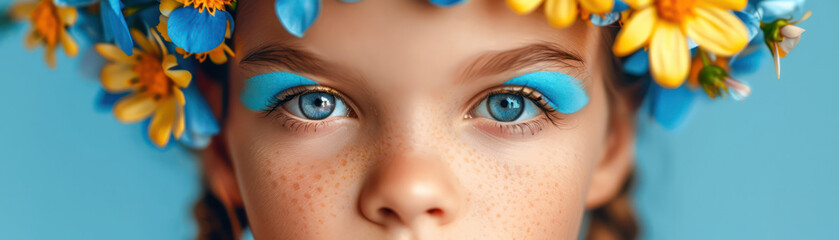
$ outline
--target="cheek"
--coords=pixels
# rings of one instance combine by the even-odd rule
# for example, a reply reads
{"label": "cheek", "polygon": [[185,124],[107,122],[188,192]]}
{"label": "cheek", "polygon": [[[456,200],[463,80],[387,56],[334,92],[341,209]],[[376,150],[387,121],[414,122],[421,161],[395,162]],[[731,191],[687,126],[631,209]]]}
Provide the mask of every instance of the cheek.
{"label": "cheek", "polygon": [[363,147],[354,147],[345,139],[355,133],[348,127],[342,127],[327,135],[312,139],[292,138],[276,132],[283,127],[278,123],[261,119],[251,122],[250,118],[236,117],[252,113],[234,109],[242,107],[232,107],[232,114],[227,127],[228,143],[237,178],[253,232],[259,234],[258,238],[269,239],[276,236],[287,236],[291,239],[335,239],[341,237],[329,235],[333,233],[358,230],[358,226],[354,229],[340,229],[350,221],[360,221],[357,210],[355,198],[358,194],[363,173],[367,167],[364,160],[371,153]]}

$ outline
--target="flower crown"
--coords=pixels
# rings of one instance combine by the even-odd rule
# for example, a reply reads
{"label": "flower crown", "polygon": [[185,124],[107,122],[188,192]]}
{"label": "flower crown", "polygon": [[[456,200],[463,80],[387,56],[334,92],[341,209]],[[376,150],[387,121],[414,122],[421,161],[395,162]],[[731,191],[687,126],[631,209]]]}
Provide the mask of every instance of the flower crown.
{"label": "flower crown", "polygon": [[[24,39],[28,48],[43,46],[47,65],[54,69],[56,64],[55,53],[60,46],[69,57],[77,56],[83,48],[95,50],[105,62],[99,74],[103,91],[101,102],[111,108],[115,117],[123,123],[146,122],[149,141],[160,147],[167,146],[172,136],[188,147],[201,148],[206,146],[212,136],[218,133],[219,127],[210,109],[192,80],[197,71],[195,66],[208,60],[215,64],[224,64],[235,54],[227,44],[234,30],[234,22],[231,12],[236,10],[237,0],[39,0],[15,4],[0,17],[0,24],[29,20],[31,29]],[[810,16],[808,11],[799,20],[793,20],[793,15],[799,13],[805,0],[506,0],[507,5],[518,14],[530,14],[541,6],[549,23],[558,28],[569,26],[580,20],[599,26],[618,24],[622,27],[612,49],[616,56],[624,57],[624,72],[654,83],[647,92],[648,112],[666,128],[676,128],[684,121],[692,102],[697,96],[706,95],[712,99],[729,96],[740,101],[750,94],[750,86],[731,77],[756,71],[766,46],[774,60],[776,74],[780,79],[780,62],[797,44],[804,30],[796,25]],[[279,20],[290,34],[300,38],[316,20],[320,12],[321,0],[275,0],[275,9]],[[466,0],[428,0],[435,6],[446,8],[464,4]],[[340,0],[349,3],[360,0]]]}

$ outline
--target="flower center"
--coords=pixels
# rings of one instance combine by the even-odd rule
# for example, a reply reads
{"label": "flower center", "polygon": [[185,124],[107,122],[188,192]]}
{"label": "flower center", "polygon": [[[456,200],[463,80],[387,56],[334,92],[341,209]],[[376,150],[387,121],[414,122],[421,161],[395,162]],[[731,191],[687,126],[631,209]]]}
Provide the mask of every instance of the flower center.
{"label": "flower center", "polygon": [[132,66],[132,69],[138,76],[134,83],[140,86],[138,91],[152,95],[155,100],[159,100],[170,95],[172,90],[172,84],[168,77],[165,74],[160,61],[156,56],[145,54],[147,53],[138,53],[136,64]]}
{"label": "flower center", "polygon": [[48,46],[55,46],[57,43],[62,24],[60,17],[59,18],[57,7],[53,4],[52,0],[41,0],[30,14],[30,18],[34,26],[36,33],[44,38]]}
{"label": "flower center", "polygon": [[693,14],[693,10],[695,7],[697,0],[656,0],[655,2],[658,12],[659,17],[671,22],[680,23],[685,17]]}
{"label": "flower center", "polygon": [[224,10],[225,5],[232,5],[232,0],[186,0],[184,4],[186,6],[193,6],[199,9],[199,12],[203,12],[206,8],[212,16],[213,14],[214,16],[215,10]]}

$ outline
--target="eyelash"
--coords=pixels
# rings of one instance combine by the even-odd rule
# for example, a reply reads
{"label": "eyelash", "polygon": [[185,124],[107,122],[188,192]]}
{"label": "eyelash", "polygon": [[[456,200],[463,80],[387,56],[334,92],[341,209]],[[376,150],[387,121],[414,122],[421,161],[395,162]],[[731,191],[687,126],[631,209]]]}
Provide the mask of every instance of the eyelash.
{"label": "eyelash", "polygon": [[[280,121],[282,126],[294,131],[312,131],[316,132],[319,129],[327,126],[333,121],[329,120],[311,121],[300,119],[291,116],[283,110],[277,111],[278,108],[280,108],[289,101],[296,97],[307,93],[320,92],[331,94],[340,99],[346,103],[344,95],[336,90],[329,87],[318,85],[308,85],[304,86],[299,86],[285,90],[272,99],[270,105],[271,107],[263,111],[264,113],[264,117],[273,117],[279,121]],[[348,117],[355,117],[355,110],[351,107],[348,106]]]}
{"label": "eyelash", "polygon": [[[548,123],[558,127],[562,119],[559,112],[547,102],[541,93],[531,88],[523,86],[503,86],[487,91],[483,98],[479,99],[478,103],[492,95],[505,93],[514,94],[524,97],[533,102],[535,106],[539,107],[542,111],[544,117],[535,118],[517,123],[505,123],[493,120],[494,125],[505,133],[512,135],[520,135],[522,136],[527,134],[534,135],[544,129],[545,125]],[[472,113],[471,109],[467,118],[471,118]],[[471,108],[473,109],[479,106],[475,105]]]}

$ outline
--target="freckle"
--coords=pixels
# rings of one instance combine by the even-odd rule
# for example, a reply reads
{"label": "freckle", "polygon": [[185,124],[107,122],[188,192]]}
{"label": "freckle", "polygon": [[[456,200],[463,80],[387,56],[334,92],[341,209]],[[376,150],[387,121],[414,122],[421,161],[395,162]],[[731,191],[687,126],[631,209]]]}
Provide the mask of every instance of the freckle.
{"label": "freckle", "polygon": [[278,185],[277,181],[272,181],[272,187],[276,188]]}
{"label": "freckle", "polygon": [[304,209],[302,207],[298,207],[298,211],[300,212],[304,212]]}
{"label": "freckle", "polygon": [[335,184],[336,189],[337,188],[341,186],[338,184],[340,184],[339,182]]}
{"label": "freckle", "polygon": [[296,178],[299,179],[303,179],[304,177],[304,175],[300,175]]}
{"label": "freckle", "polygon": [[321,187],[317,187],[316,191],[317,189],[317,192],[321,193],[319,192],[322,192],[322,188]]}
{"label": "freckle", "polygon": [[[303,195],[305,196],[304,197],[307,199],[311,199],[311,195],[307,193]],[[310,204],[311,206],[311,203]]]}
{"label": "freckle", "polygon": [[341,161],[341,165],[344,166],[348,165],[347,164],[347,160],[345,159],[344,159]]}
{"label": "freckle", "polygon": [[329,173],[330,175],[334,175],[336,173],[335,170],[330,170]]}
{"label": "freckle", "polygon": [[287,179],[288,178],[284,175],[281,175],[280,178],[281,180],[286,181]]}
{"label": "freckle", "polygon": [[326,204],[325,203],[321,203],[320,206],[322,207],[326,207]]}
{"label": "freckle", "polygon": [[299,183],[294,183],[293,185],[293,189],[295,190],[299,190],[300,188]]}
{"label": "freckle", "polygon": [[298,201],[299,200],[295,198],[291,200],[292,205],[293,204],[296,204]]}
{"label": "freckle", "polygon": [[315,179],[318,180],[320,180],[322,176],[320,174],[316,174],[318,175],[315,175]]}

